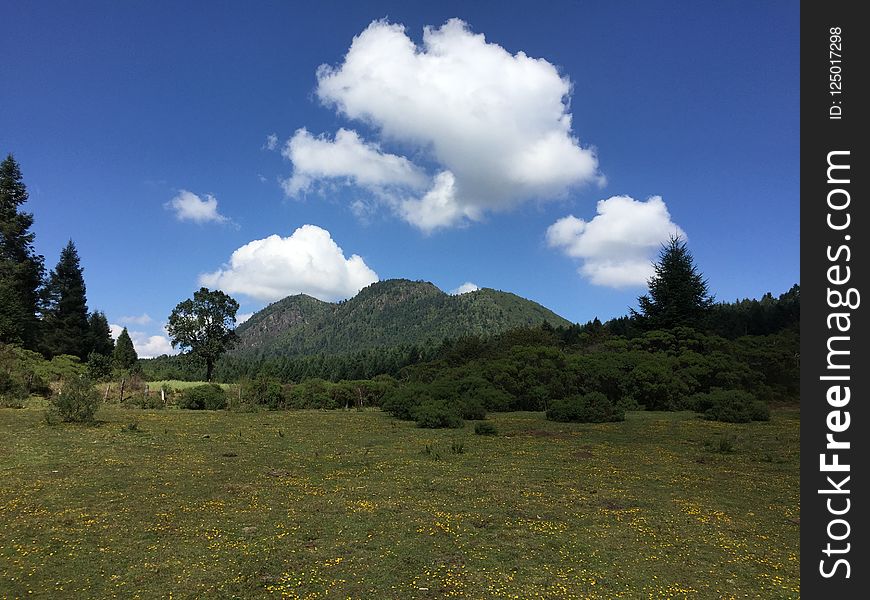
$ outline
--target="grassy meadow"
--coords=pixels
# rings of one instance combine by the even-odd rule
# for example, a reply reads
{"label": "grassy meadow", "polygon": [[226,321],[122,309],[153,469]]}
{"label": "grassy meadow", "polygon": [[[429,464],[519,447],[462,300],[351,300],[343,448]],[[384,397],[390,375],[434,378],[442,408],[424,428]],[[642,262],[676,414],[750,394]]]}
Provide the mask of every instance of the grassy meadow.
{"label": "grassy meadow", "polygon": [[0,410],[0,597],[91,598],[601,598],[799,598],[799,412],[794,408],[774,409],[771,420],[741,425],[704,421],[692,413],[630,412],[625,422],[590,425],[550,423],[539,413],[491,413],[498,436],[475,436],[472,422],[459,430],[423,430],[377,411],[298,411],[246,413],[132,409],[110,404],[99,410],[97,426],[47,425],[42,407]]}

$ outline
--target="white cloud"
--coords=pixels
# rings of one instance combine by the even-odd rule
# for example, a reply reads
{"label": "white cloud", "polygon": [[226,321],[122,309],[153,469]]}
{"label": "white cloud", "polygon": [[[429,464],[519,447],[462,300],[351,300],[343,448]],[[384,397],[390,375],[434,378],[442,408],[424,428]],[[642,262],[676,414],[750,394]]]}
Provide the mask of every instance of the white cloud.
{"label": "white cloud", "polygon": [[479,220],[481,213],[481,209],[471,206],[463,206],[462,202],[458,199],[454,175],[449,171],[444,171],[435,176],[433,186],[421,199],[406,199],[401,201],[398,206],[398,212],[406,221],[414,225],[426,233],[430,233],[438,228],[460,225],[470,220]]}
{"label": "white cloud", "polygon": [[568,256],[584,261],[578,272],[594,284],[617,288],[629,286],[644,285],[654,272],[652,264],[656,252],[672,235],[685,236],[685,232],[673,222],[665,204],[660,196],[654,196],[645,201],[639,201],[627,196],[615,196],[597,203],[597,215],[589,222],[571,215],[560,219],[548,228],[546,236],[549,246],[561,249]]}
{"label": "white cloud", "polygon": [[146,313],[141,314],[143,315],[135,316],[123,316],[118,319],[121,323],[142,325],[146,325],[152,322],[152,318]]}
{"label": "white cloud", "polygon": [[292,162],[294,167],[293,175],[283,182],[286,193],[291,196],[307,191],[313,182],[320,179],[345,179],[358,185],[372,189],[378,189],[391,186],[405,186],[413,188],[423,188],[426,184],[426,176],[406,158],[382,152],[377,145],[364,143],[355,131],[340,128],[332,141],[323,136],[314,138],[305,128],[300,128],[286,144],[282,154]]}
{"label": "white cloud", "polygon": [[204,199],[196,194],[186,190],[181,190],[175,197],[164,205],[167,209],[173,210],[178,221],[192,221],[198,223],[207,223],[211,222],[224,223],[230,222],[228,218],[220,214],[217,207],[218,203],[217,199],[211,194],[206,194]]}
{"label": "white cloud", "polygon": [[241,313],[236,316],[236,325],[240,325],[248,320],[252,317],[254,313]]}
{"label": "white cloud", "polygon": [[471,282],[466,282],[450,292],[451,295],[459,295],[472,292],[479,290],[479,287],[475,284]]}
{"label": "white cloud", "polygon": [[239,293],[264,301],[274,301],[289,295],[304,293],[322,300],[335,300],[351,297],[364,287],[378,280],[378,274],[368,267],[362,257],[355,254],[347,258],[326,229],[311,225],[303,225],[287,238],[273,235],[266,238],[252,241],[233,252],[229,262],[215,272],[202,274],[199,279],[201,285],[220,289],[229,294]]}
{"label": "white cloud", "polygon": [[[379,137],[379,144],[366,144],[355,132],[340,129],[334,142],[312,136],[303,128],[290,140],[283,154],[293,162],[294,174],[284,185],[290,196],[308,188],[315,180],[340,177],[370,190],[401,217],[425,231],[480,220],[487,211],[507,210],[525,202],[563,196],[573,186],[592,182],[603,184],[594,150],[582,146],[571,128],[572,118],[568,105],[573,85],[552,63],[518,52],[514,54],[476,34],[461,20],[452,19],[439,28],[425,27],[421,47],[414,44],[401,25],[376,20],[355,37],[341,65],[320,65],[316,92],[321,101],[347,118],[370,125]],[[393,144],[430,168],[426,193],[419,189],[421,169],[408,158],[380,150],[382,144]],[[384,193],[384,185],[405,186],[404,194]],[[303,154],[297,146],[317,149],[318,153]]]}
{"label": "white cloud", "polygon": [[[132,331],[128,329],[128,333],[139,358],[153,358],[164,354],[171,355],[177,354],[178,350],[173,348],[168,337],[163,335],[152,335],[139,331]],[[116,340],[124,328],[120,325],[113,323],[110,326],[110,331],[113,339]]]}
{"label": "white cloud", "polygon": [[277,148],[278,142],[278,137],[276,133],[272,133],[267,136],[262,149],[273,151]]}

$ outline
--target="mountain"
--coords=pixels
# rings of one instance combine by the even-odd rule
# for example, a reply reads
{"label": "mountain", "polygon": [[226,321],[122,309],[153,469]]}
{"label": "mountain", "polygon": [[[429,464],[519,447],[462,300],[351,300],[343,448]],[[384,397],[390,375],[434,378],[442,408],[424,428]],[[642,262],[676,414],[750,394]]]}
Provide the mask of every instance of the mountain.
{"label": "mountain", "polygon": [[570,324],[567,320],[538,304],[511,293],[488,289],[457,295],[448,295],[429,282],[395,279],[377,282],[363,289],[352,299],[336,303],[328,303],[303,294],[287,297],[266,307],[236,329],[240,341],[231,354],[238,356],[252,355],[261,356],[285,355],[342,354],[375,348],[417,344],[473,334],[490,335],[512,328],[540,324],[546,321],[555,326]]}

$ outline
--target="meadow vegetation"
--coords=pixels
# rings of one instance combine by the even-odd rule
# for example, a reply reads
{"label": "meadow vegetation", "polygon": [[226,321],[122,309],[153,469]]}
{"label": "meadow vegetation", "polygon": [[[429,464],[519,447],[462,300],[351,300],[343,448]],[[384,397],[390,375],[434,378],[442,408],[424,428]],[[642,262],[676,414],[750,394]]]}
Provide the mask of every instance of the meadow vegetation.
{"label": "meadow vegetation", "polygon": [[0,409],[0,522],[0,597],[431,598],[799,598],[799,412],[794,408],[775,408],[769,421],[733,424],[705,420],[690,412],[628,411],[624,423],[580,424],[548,421],[538,412],[495,413],[477,423],[497,426],[497,436],[475,435],[471,422],[456,429],[423,429],[375,410],[249,412],[130,409],[118,404],[104,404],[92,426],[48,425],[35,398],[24,410]]}

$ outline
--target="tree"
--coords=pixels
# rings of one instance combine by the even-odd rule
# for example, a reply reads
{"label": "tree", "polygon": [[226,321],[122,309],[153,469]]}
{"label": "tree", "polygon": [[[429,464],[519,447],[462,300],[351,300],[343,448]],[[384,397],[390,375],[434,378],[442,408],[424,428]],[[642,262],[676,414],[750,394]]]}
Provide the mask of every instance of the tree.
{"label": "tree", "polygon": [[654,265],[655,273],[648,281],[649,293],[638,298],[640,312],[631,309],[633,317],[646,329],[665,329],[678,326],[701,327],[713,304],[713,298],[709,295],[706,280],[696,269],[693,259],[683,239],[673,235],[662,247],[658,262]]}
{"label": "tree", "polygon": [[112,358],[115,367],[121,369],[131,369],[136,364],[138,357],[133,344],[126,327],[122,331],[117,340],[113,351]]}
{"label": "tree", "polygon": [[234,330],[239,303],[232,298],[219,290],[211,291],[204,287],[194,293],[193,299],[188,299],[178,304],[170,314],[167,328],[173,347],[189,348],[191,353],[204,360],[206,364],[206,378],[210,383],[215,361],[236,342],[236,335]]}
{"label": "tree", "polygon": [[90,351],[90,334],[86,296],[86,290],[78,253],[71,239],[61,253],[57,266],[50,274],[46,289],[46,310],[44,320],[44,353],[51,356],[66,354],[76,356],[84,360]]}
{"label": "tree", "polygon": [[29,231],[33,223],[33,214],[19,211],[20,206],[28,200],[28,194],[19,167],[10,153],[0,165],[0,342],[20,343],[27,349],[36,349],[38,342],[39,323],[37,315],[39,307],[39,296],[44,273],[44,258],[36,254],[33,248],[35,234]]}
{"label": "tree", "polygon": [[115,344],[111,335],[109,324],[105,314],[101,311],[95,311],[89,315],[88,322],[90,351],[110,358],[113,354]]}

